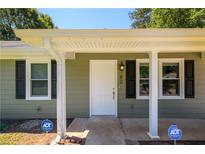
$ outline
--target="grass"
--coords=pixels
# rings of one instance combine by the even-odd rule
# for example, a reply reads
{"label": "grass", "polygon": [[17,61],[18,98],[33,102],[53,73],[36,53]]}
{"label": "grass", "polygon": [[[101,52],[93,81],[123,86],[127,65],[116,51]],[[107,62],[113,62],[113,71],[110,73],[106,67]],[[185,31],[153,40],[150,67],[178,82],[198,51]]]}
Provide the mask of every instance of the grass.
{"label": "grass", "polygon": [[[0,121],[2,125],[2,123],[3,123],[7,125],[7,129],[5,130],[1,130],[0,133],[0,145],[46,145],[50,144],[53,139],[55,139],[56,135],[56,120],[52,120],[54,124],[54,128],[52,132],[48,133],[46,133],[42,132],[41,127],[42,126],[38,126],[29,130],[23,130],[19,128],[19,124],[20,125],[26,121],[27,120],[3,120],[5,121]],[[68,121],[67,119],[67,124],[69,125],[72,121],[70,118]]]}
{"label": "grass", "polygon": [[23,133],[2,133],[4,134],[0,134],[0,145],[16,145],[17,144],[23,139],[24,135]]}
{"label": "grass", "polygon": [[0,135],[0,145],[49,145],[54,138],[55,140],[56,134],[57,133],[53,133],[45,134],[47,133],[38,134],[22,133],[4,133]]}

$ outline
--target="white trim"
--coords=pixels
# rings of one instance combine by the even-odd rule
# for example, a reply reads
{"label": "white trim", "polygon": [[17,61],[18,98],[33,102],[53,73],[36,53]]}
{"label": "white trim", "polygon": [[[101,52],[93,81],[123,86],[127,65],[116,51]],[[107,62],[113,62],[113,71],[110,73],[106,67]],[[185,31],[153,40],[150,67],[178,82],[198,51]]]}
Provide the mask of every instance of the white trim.
{"label": "white trim", "polygon": [[149,135],[150,137],[154,137],[158,136],[158,89],[157,91],[158,87],[158,52],[156,51],[154,52],[150,52],[149,55],[149,61],[150,59],[149,68],[149,76],[150,80],[149,89]]}
{"label": "white trim", "polygon": [[[159,59],[159,99],[184,99],[184,59],[182,58],[173,58],[169,59]],[[162,67],[163,63],[179,63],[179,72],[180,88],[180,95],[178,96],[163,96],[162,91],[163,91],[162,86],[162,69],[163,69]]]}
{"label": "white trim", "polygon": [[65,52],[88,53],[143,53],[148,53],[153,50],[158,51],[165,53],[175,52],[179,53],[184,52],[200,52],[205,51],[204,43],[205,37],[204,38],[205,30],[201,28],[196,29],[129,29],[125,30],[121,29],[112,29],[106,30],[95,29],[87,30],[89,29],[69,30],[59,30],[49,29],[45,30],[41,29],[31,30],[32,29],[22,30],[15,30],[16,35],[23,39],[21,40],[31,46],[42,48],[43,44],[45,45],[44,38],[52,39],[51,46],[48,48],[52,48],[55,52],[60,54]]}
{"label": "white trim", "polygon": [[147,29],[15,29],[15,31],[14,31],[17,36],[22,38],[27,37],[65,37],[65,36],[69,37],[73,37],[80,36],[80,37],[87,36],[101,36],[99,37],[106,36],[115,36],[115,37],[119,36],[126,37],[130,36],[135,37],[164,37],[162,36],[168,37],[166,36],[173,37],[194,37],[201,36],[204,41],[205,38],[203,37],[205,34],[205,30],[202,28],[162,28],[149,28]]}
{"label": "white trim", "polygon": [[[48,60],[44,59],[45,60],[39,59],[41,60],[37,59],[26,59],[26,100],[51,100],[51,59],[46,59]],[[47,72],[48,74],[48,96],[42,96],[34,97],[36,96],[31,96],[31,64],[37,64],[39,63],[43,63],[47,64],[48,70],[47,68],[48,72]]]}
{"label": "white trim", "polygon": [[62,60],[57,60],[57,92],[57,133],[60,137],[64,137],[66,132],[66,68],[65,59],[60,59]]}
{"label": "white trim", "polygon": [[160,137],[158,136],[154,136],[149,132],[146,134],[152,139],[160,139]]}
{"label": "white trim", "polygon": [[[159,90],[158,88],[159,95],[159,99],[185,99],[184,92],[185,91],[184,86],[184,58],[161,58],[159,59],[158,60],[159,65],[158,71],[159,77],[158,75]],[[179,61],[180,67],[179,71],[180,79],[180,96],[162,96],[162,64],[163,62],[178,63]],[[149,63],[149,59],[136,59],[136,99],[146,100],[149,99],[149,96],[139,96],[139,64],[142,63]]]}
{"label": "white trim", "polygon": [[150,96],[140,96],[140,63],[148,63],[149,65],[149,59],[136,59],[136,99],[147,99],[148,101],[149,97]]}
{"label": "white trim", "polygon": [[32,58],[37,59],[38,59],[40,56],[42,60],[44,58],[45,59],[49,59],[47,58],[53,59],[53,57],[49,55],[42,55],[44,54],[40,55],[28,55],[30,56],[23,55],[23,52],[22,55],[14,55],[16,54],[12,55],[1,55],[0,57],[0,61],[2,59],[6,59],[11,60],[12,59],[16,60],[21,59],[34,59]]}
{"label": "white trim", "polygon": [[57,97],[56,101],[57,105],[56,111],[57,109],[57,135],[59,139],[65,136],[66,132],[66,64],[64,56],[62,55],[57,54],[55,50],[52,49],[52,45],[50,39],[46,37],[43,41],[44,41],[44,46],[55,59],[56,59],[57,63]]}
{"label": "white trim", "polygon": [[117,71],[118,73],[117,68],[118,70],[117,63],[118,65],[117,60],[89,60],[89,115],[91,118],[92,114],[92,98],[91,100],[92,96],[92,88],[91,90],[92,84],[92,75],[91,66],[92,66],[94,61],[114,61],[115,63],[115,77],[116,75],[115,80],[115,90],[116,88],[115,96],[116,100],[115,98],[115,105],[116,103],[115,108],[115,114],[114,116],[118,117],[118,87],[117,89],[118,85],[117,87],[118,82]]}
{"label": "white trim", "polygon": [[116,106],[115,111],[116,112],[115,116],[118,117],[118,61],[117,60],[113,60],[115,61],[115,96],[116,100],[115,98],[116,102]]}
{"label": "white trim", "polygon": [[92,97],[91,90],[92,92],[91,88],[91,84],[92,86],[91,81],[92,81],[91,76],[92,75],[91,72],[91,67],[92,63],[91,65],[92,61],[93,60],[89,60],[89,117],[93,116],[92,115],[92,111],[91,113],[92,108],[91,104],[92,102],[91,99]]}

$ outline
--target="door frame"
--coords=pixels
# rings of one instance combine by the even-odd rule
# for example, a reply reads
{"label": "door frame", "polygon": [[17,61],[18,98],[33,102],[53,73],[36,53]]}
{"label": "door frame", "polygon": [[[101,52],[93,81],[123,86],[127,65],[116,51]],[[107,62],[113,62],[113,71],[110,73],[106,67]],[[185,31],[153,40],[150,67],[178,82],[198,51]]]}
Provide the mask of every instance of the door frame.
{"label": "door frame", "polygon": [[89,60],[89,117],[93,116],[92,115],[92,98],[91,100],[92,96],[92,74],[91,67],[94,61],[111,61],[115,62],[115,71],[114,69],[115,73],[114,71],[115,75],[115,90],[116,88],[115,93],[116,97],[115,104],[115,115],[112,116],[118,117],[118,69],[117,71],[118,67],[117,68],[118,64],[118,61],[115,59],[108,60],[104,59],[103,60],[99,60],[95,59],[97,60]]}

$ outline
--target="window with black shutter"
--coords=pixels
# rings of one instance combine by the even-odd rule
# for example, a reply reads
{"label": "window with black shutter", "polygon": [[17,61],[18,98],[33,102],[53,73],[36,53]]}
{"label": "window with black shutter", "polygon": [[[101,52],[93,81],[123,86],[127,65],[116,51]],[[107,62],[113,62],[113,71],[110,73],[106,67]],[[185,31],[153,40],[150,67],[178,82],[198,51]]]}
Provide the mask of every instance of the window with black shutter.
{"label": "window with black shutter", "polygon": [[26,79],[25,74],[25,61],[16,61],[16,99],[25,99],[25,77]]}
{"label": "window with black shutter", "polygon": [[195,87],[194,83],[195,85],[194,80],[194,60],[185,60],[185,98],[194,98],[195,96]]}
{"label": "window with black shutter", "polygon": [[52,97],[52,98],[56,98],[57,94],[57,64],[55,60],[52,60],[51,63],[51,76],[52,74],[51,81],[51,89],[52,95],[51,93]]}
{"label": "window with black shutter", "polygon": [[126,98],[136,98],[136,60],[127,60],[126,63]]}

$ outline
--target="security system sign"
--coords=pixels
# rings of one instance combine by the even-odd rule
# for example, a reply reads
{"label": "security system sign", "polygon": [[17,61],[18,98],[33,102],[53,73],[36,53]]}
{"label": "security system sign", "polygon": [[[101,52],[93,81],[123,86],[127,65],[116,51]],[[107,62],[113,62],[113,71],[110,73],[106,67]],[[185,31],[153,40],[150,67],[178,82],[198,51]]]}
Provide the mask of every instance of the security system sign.
{"label": "security system sign", "polygon": [[49,132],[53,130],[53,122],[51,120],[45,119],[47,120],[43,120],[41,124],[41,127],[43,131],[48,133]]}
{"label": "security system sign", "polygon": [[178,128],[176,124],[171,125],[168,129],[168,135],[170,139],[175,141],[180,139],[182,136],[182,131],[179,129]]}

